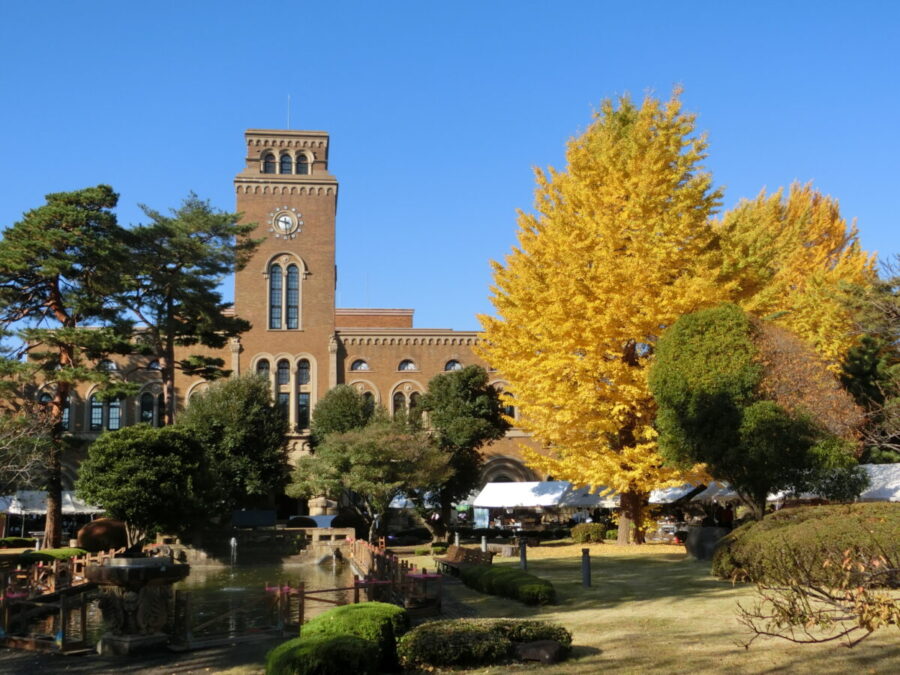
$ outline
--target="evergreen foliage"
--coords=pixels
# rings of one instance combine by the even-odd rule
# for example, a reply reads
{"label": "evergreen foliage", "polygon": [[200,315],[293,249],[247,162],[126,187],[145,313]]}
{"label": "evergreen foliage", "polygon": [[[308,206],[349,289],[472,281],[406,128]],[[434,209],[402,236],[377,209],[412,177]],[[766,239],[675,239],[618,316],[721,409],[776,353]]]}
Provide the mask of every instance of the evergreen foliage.
{"label": "evergreen foliage", "polygon": [[[758,517],[762,517],[768,493],[779,490],[844,489],[847,477],[854,477],[852,446],[835,435],[834,431],[847,431],[858,412],[830,376],[826,382],[819,377],[828,375],[823,363],[802,358],[804,350],[776,329],[774,340],[769,326],[752,320],[736,305],[726,304],[682,316],[662,335],[648,381],[658,406],[657,421],[660,454],[674,466],[688,468],[702,462],[714,478],[728,481]],[[770,348],[773,341],[780,345],[777,350]]]}
{"label": "evergreen foliage", "polygon": [[374,675],[379,672],[378,661],[372,659],[372,651],[377,647],[373,643],[353,635],[338,635],[312,638],[295,638],[276,647],[267,654],[265,675]]}
{"label": "evergreen foliage", "polygon": [[252,375],[222,380],[211,384],[208,390],[192,397],[190,404],[177,425],[193,438],[200,447],[203,475],[197,486],[197,495],[211,516],[227,516],[234,509],[267,504],[270,497],[282,489],[288,479],[288,471],[285,441],[287,422],[283,414],[272,401],[268,382],[259,376]]}
{"label": "evergreen foliage", "polygon": [[249,323],[226,312],[230,305],[224,302],[218,289],[225,277],[243,268],[260,241],[248,238],[256,223],[238,223],[241,214],[221,212],[192,193],[168,216],[143,205],[142,209],[151,222],[131,229],[127,234],[128,253],[122,264],[122,285],[116,296],[117,301],[140,325],[136,338],[141,351],[158,359],[163,383],[165,418],[170,425],[175,419],[174,379],[176,370],[212,380],[227,374],[222,359],[199,353],[191,353],[176,359],[176,348],[198,345],[218,350],[228,344],[229,339],[249,329]]}
{"label": "evergreen foliage", "polygon": [[324,442],[329,433],[343,433],[362,428],[369,422],[374,412],[367,404],[363,396],[353,387],[343,384],[330,389],[316,405],[313,411],[311,421],[311,442],[313,446],[317,446]]}
{"label": "evergreen foliage", "polygon": [[197,487],[202,472],[200,447],[188,432],[176,427],[154,428],[144,425],[136,425],[102,435],[90,445],[87,457],[81,465],[76,485],[77,494],[87,502],[101,505],[110,517],[126,522],[129,547],[141,543],[147,534],[157,530],[179,532],[203,515],[203,507],[198,498]]}

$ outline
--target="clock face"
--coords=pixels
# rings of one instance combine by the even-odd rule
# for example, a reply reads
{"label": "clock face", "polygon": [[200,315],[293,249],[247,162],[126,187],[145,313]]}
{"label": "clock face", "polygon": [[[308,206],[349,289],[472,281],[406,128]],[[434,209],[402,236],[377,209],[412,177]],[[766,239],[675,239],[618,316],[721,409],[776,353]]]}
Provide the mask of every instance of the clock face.
{"label": "clock face", "polygon": [[301,214],[294,208],[283,206],[272,211],[269,215],[270,226],[269,231],[273,233],[276,238],[293,239],[299,232],[303,223],[301,219]]}

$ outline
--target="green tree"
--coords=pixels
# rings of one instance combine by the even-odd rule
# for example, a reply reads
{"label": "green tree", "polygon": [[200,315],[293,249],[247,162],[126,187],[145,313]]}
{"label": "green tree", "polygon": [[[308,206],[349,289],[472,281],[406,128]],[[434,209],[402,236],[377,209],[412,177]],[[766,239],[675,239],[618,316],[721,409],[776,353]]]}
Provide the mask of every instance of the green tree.
{"label": "green tree", "polygon": [[449,466],[450,457],[433,445],[424,433],[411,430],[405,423],[396,423],[383,416],[379,416],[364,427],[328,434],[314,454],[302,457],[298,462],[287,492],[290,496],[304,498],[325,494],[336,497],[346,493],[353,508],[369,527],[369,538],[373,542],[383,528],[385,515],[392,500],[401,493],[409,493],[430,482],[446,480],[452,471]]}
{"label": "green tree", "polygon": [[726,304],[682,316],[660,338],[648,381],[658,407],[656,421],[660,454],[672,465],[687,469],[702,462],[713,477],[730,483],[758,519],[763,516],[767,494],[779,490],[827,489],[836,473],[853,476],[852,445],[840,436],[852,437],[852,428],[859,419],[859,411],[828,372],[824,362],[781,329],[751,318],[735,305]]}
{"label": "green tree", "polygon": [[246,264],[259,242],[248,237],[255,227],[254,223],[239,224],[240,214],[218,211],[192,193],[168,216],[146,206],[141,207],[151,222],[128,231],[129,252],[121,270],[126,286],[117,299],[138,324],[136,338],[144,351],[158,359],[162,381],[166,424],[175,422],[174,380],[176,369],[211,380],[227,374],[222,359],[201,353],[187,354],[176,358],[176,349],[195,346],[217,349],[224,347],[230,339],[249,329],[249,323],[226,311],[231,305],[223,301],[218,288],[224,278]]}
{"label": "green tree", "polygon": [[61,459],[63,444],[60,422],[70,394],[79,382],[99,383],[111,397],[131,390],[110,378],[110,374],[100,366],[105,355],[126,350],[131,327],[120,321],[118,310],[110,301],[122,282],[115,263],[124,259],[123,233],[112,210],[117,205],[118,195],[106,184],[77,191],[47,195],[46,204],[24,214],[24,218],[6,230],[0,243],[0,328],[18,340],[11,358],[7,355],[3,370],[46,383],[52,387],[53,397],[49,404],[54,432],[46,462],[47,514],[45,535],[49,545],[59,546],[61,533]]}
{"label": "green tree", "polygon": [[203,511],[196,492],[201,469],[199,447],[188,432],[174,427],[160,428],[138,425],[102,434],[89,448],[86,460],[81,465],[76,485],[77,494],[86,501],[103,507],[111,517],[123,520],[126,524],[129,547],[140,544],[147,535],[157,530],[181,532],[195,521]]}
{"label": "green tree", "polygon": [[327,436],[332,433],[343,433],[365,427],[373,415],[374,411],[363,396],[351,386],[342,384],[330,389],[314,408],[311,421],[311,442],[314,447],[324,442]]}
{"label": "green tree", "polygon": [[251,375],[221,380],[212,384],[207,391],[193,396],[177,425],[197,441],[201,449],[204,477],[196,489],[211,516],[225,515],[236,508],[264,503],[283,488],[288,474],[285,441],[287,422],[282,412],[273,404],[268,383],[262,377]]}
{"label": "green tree", "polygon": [[[445,476],[435,476],[420,485],[421,489],[409,495],[434,538],[440,539],[446,536],[453,502],[464,499],[478,486],[482,460],[480,450],[483,446],[503,437],[510,426],[503,414],[504,406],[500,392],[488,383],[488,375],[481,366],[472,365],[459,370],[438,375],[429,382],[427,392],[422,398],[420,409],[427,414],[427,427],[436,445],[448,458],[452,473]],[[432,518],[436,511],[440,519]]]}

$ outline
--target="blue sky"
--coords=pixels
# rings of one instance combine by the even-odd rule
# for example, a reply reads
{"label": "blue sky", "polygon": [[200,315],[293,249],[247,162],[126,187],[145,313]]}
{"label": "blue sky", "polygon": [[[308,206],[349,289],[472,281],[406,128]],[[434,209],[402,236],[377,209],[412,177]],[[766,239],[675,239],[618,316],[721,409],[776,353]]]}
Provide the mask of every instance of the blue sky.
{"label": "blue sky", "polygon": [[224,210],[234,209],[232,178],[242,167],[244,129],[286,127],[288,94],[292,97],[292,127],[331,132],[331,169],[341,183],[338,223],[339,306],[414,307],[417,327],[478,328],[475,313],[489,312],[490,259],[501,259],[515,242],[516,208],[531,209],[534,184],[532,167],[562,166],[566,140],[584,130],[601,99],[625,93],[667,97],[676,83],[684,86],[683,100],[711,141],[707,166],[726,191],[725,205],[800,179],[839,199],[846,218],[857,218],[864,247],[885,256],[900,252],[898,161],[900,154],[900,5],[890,2],[531,2],[525,1],[389,2],[64,2],[0,3],[0,119],[5,136],[0,168],[0,227],[16,222],[25,210],[42,204],[43,194],[109,182],[121,195],[118,217],[124,225],[142,220],[138,202],[160,209],[176,206],[191,189]]}

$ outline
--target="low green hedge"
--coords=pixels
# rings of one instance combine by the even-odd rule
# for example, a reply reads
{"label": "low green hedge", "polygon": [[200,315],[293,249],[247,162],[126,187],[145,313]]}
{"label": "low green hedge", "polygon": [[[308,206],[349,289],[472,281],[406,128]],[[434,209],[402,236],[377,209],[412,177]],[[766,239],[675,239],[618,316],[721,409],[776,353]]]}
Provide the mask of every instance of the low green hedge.
{"label": "low green hedge", "polygon": [[571,644],[571,634],[562,626],[541,621],[505,619],[459,619],[430,622],[419,626],[408,633],[398,643],[398,653],[401,665],[407,670],[427,670],[446,667],[475,667],[492,665],[509,661],[513,655],[514,643],[541,640],[557,640],[567,652]]}
{"label": "low green hedge", "polygon": [[64,560],[85,555],[87,551],[79,548],[65,547],[53,549],[45,549],[38,551],[26,551],[19,556],[19,561],[23,563],[42,562],[51,562],[55,560]]}
{"label": "low green hedge", "polygon": [[378,648],[372,643],[354,635],[338,635],[295,638],[276,647],[266,655],[266,675],[349,675],[353,674],[374,675],[380,671],[378,661],[372,658],[372,651]]}
{"label": "low green hedge", "polygon": [[30,548],[36,546],[36,539],[27,537],[21,537],[9,536],[11,537],[0,538],[0,549],[9,548]]}
{"label": "low green hedge", "polygon": [[838,564],[823,565],[828,557],[839,564],[846,550],[870,558],[881,555],[896,561],[900,560],[900,505],[885,503],[859,503],[850,504],[787,508],[766,516],[763,520],[746,523],[724,537],[718,544],[713,557],[712,572],[720,577],[756,581],[784,582],[791,575],[804,568],[808,569],[816,582],[834,584],[842,573]]}
{"label": "low green hedge", "polygon": [[442,555],[446,553],[449,547],[449,545],[445,543],[441,543],[437,544],[433,544],[431,548],[431,554],[436,555]]}
{"label": "low green hedge", "polygon": [[482,592],[518,600],[528,605],[541,605],[555,602],[555,589],[550,581],[537,577],[517,568],[480,565],[473,565],[460,568],[460,578],[468,586]]}
{"label": "low green hedge", "polygon": [[577,543],[600,543],[605,539],[606,526],[601,523],[582,523],[574,526],[571,530],[571,537]]}
{"label": "low green hedge", "polygon": [[618,536],[618,528],[613,528],[605,531],[604,538],[606,540],[617,540]]}
{"label": "low green hedge", "polygon": [[409,617],[405,609],[392,604],[377,602],[367,602],[336,607],[315,617],[301,627],[301,638],[314,638],[352,635],[365,640],[372,644],[369,658],[384,670],[394,670],[397,664],[396,640],[409,629]]}

